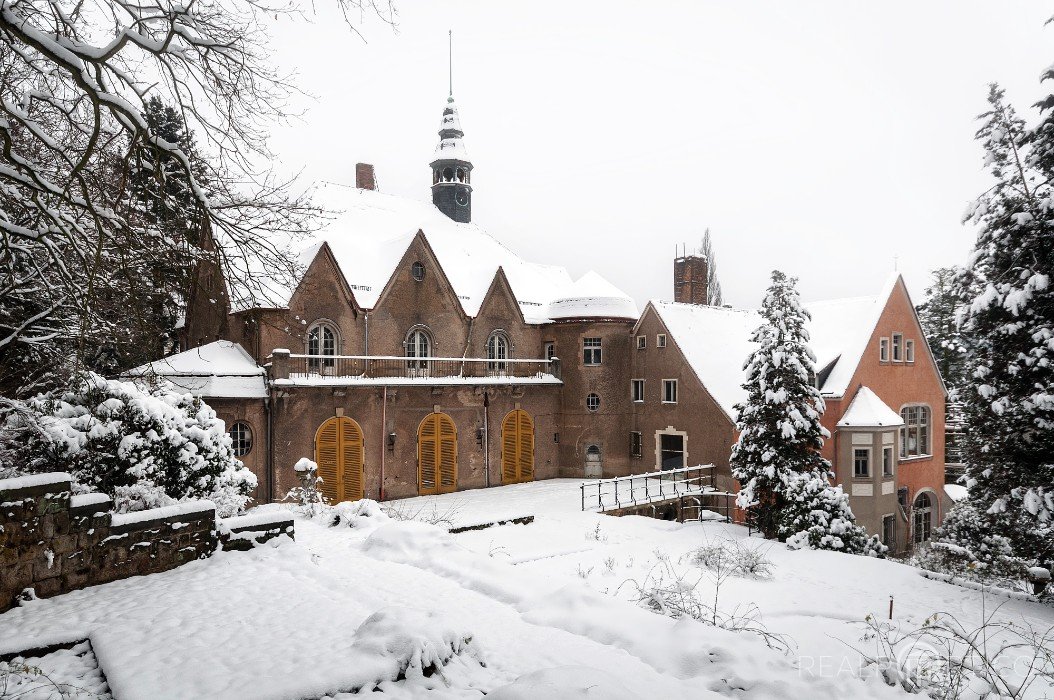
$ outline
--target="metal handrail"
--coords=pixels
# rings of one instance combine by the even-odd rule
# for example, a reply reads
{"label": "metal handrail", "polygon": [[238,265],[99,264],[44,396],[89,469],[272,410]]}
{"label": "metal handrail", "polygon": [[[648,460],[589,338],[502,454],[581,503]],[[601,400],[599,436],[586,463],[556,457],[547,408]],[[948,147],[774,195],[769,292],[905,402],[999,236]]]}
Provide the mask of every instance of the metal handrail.
{"label": "metal handrail", "polygon": [[330,360],[390,360],[394,361],[443,362],[485,363],[500,364],[504,363],[535,364],[542,364],[547,365],[551,363],[550,359],[516,358],[490,359],[486,358],[450,357],[435,357],[431,356],[423,357],[370,355],[366,356],[354,355],[315,355],[290,353],[289,357],[293,359],[305,359],[321,361]]}
{"label": "metal handrail", "polygon": [[[708,464],[584,482],[580,485],[582,511],[595,510],[603,512],[650,503],[654,501],[678,498],[684,495],[716,492],[715,481],[715,465]],[[595,506],[593,493],[589,494],[589,504],[587,509],[587,489],[591,492],[595,488]],[[704,483],[704,479],[708,479],[709,483]]]}

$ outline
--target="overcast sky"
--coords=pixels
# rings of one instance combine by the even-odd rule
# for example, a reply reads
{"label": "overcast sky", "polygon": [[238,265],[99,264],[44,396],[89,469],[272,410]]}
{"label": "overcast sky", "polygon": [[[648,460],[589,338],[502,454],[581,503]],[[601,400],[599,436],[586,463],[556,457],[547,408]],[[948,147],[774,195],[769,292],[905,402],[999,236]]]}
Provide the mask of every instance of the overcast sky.
{"label": "overcast sky", "polygon": [[321,1],[312,22],[281,22],[273,42],[274,57],[314,99],[296,103],[307,110],[299,122],[276,130],[272,145],[284,170],[303,169],[307,178],[353,184],[356,161],[375,163],[382,192],[430,200],[430,163],[447,91],[447,29],[454,30],[454,91],[473,164],[473,220],[526,259],[566,266],[575,277],[593,268],[642,303],[672,296],[672,261],[676,244],[697,246],[705,227],[712,229],[726,304],[757,306],[773,267],[798,276],[805,300],[875,293],[897,263],[919,303],[931,269],[963,261],[975,234],[959,222],[967,203],[988,185],[973,136],[990,81],[1001,82],[1021,113],[1047,89],[1037,82],[1041,69],[1054,61],[1054,27],[1043,27],[1054,7],[1042,3],[940,2],[545,2],[397,0],[397,30],[367,17],[360,27],[366,42],[349,32]]}

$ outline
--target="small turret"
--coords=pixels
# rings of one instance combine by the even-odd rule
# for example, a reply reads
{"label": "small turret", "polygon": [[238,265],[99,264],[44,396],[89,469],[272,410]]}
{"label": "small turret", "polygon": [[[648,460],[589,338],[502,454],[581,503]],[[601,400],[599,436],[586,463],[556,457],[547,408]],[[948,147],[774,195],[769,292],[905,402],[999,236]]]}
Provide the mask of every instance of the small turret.
{"label": "small turret", "polygon": [[472,166],[463,142],[464,133],[461,129],[457,108],[451,95],[443,112],[441,127],[439,131],[440,140],[435,152],[435,158],[430,165],[433,172],[432,192],[434,205],[454,221],[465,223],[471,222],[471,176]]}

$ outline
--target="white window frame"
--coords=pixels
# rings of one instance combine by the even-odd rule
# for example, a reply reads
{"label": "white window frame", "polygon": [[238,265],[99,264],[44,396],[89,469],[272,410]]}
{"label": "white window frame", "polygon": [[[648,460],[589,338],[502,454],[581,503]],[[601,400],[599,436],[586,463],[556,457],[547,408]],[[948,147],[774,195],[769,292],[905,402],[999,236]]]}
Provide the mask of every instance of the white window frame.
{"label": "white window frame", "polygon": [[[678,379],[663,379],[663,386],[662,403],[672,405],[678,403]],[[672,387],[672,400],[670,400],[670,387]]]}
{"label": "white window frame", "polygon": [[583,355],[583,366],[600,366],[602,363],[602,337],[583,337]]}
{"label": "white window frame", "polygon": [[500,329],[492,332],[487,341],[486,352],[488,361],[487,366],[488,373],[503,375],[508,371],[512,345],[511,340],[506,332]]}
{"label": "white window frame", "polygon": [[892,333],[891,350],[891,358],[893,363],[903,363],[903,345],[904,337],[902,333]]}
{"label": "white window frame", "polygon": [[[872,475],[872,447],[852,446],[852,466],[854,479],[869,479]],[[857,452],[866,453],[866,462],[867,470],[866,474],[859,474],[857,470]]]}
{"label": "white window frame", "polygon": [[[310,325],[305,341],[305,352],[308,356],[308,366],[309,372],[328,374],[332,373],[335,362],[334,357],[340,354],[341,342],[341,337],[335,324],[327,319],[318,319]],[[332,347],[327,347],[326,332],[331,336]],[[312,353],[312,345],[314,341],[317,352]]]}
{"label": "white window frame", "polygon": [[656,339],[656,348],[665,348],[667,344],[667,339],[666,334],[657,334]]}
{"label": "white window frame", "polygon": [[[933,441],[933,412],[928,404],[906,404],[901,409],[900,414],[905,423],[900,429],[900,460],[932,457]],[[912,409],[917,411],[918,420],[915,422],[909,421],[909,413]],[[914,435],[916,446],[914,451],[908,449],[908,444]],[[925,434],[925,449],[922,448],[920,437],[924,430]],[[925,422],[920,419],[924,414],[926,418]]]}
{"label": "white window frame", "polygon": [[556,356],[555,347],[555,341],[545,341],[543,346],[543,350],[545,359],[550,361]]}
{"label": "white window frame", "polygon": [[647,335],[637,335],[636,338],[636,347],[638,350],[642,350],[646,349],[647,345]]}
{"label": "white window frame", "polygon": [[915,343],[914,339],[904,339],[904,362],[912,364],[915,362]]}
{"label": "white window frame", "polygon": [[408,331],[404,340],[404,354],[407,359],[406,364],[410,376],[425,376],[429,373],[431,364],[430,359],[435,356],[435,339],[429,329],[423,326],[415,326]]}
{"label": "white window frame", "polygon": [[879,358],[881,363],[888,363],[890,356],[890,339],[887,337],[881,337],[879,340]]}
{"label": "white window frame", "polygon": [[645,399],[645,379],[631,379],[631,399],[633,403],[644,403]]}
{"label": "white window frame", "polygon": [[[895,463],[896,465],[894,447],[891,445],[884,445],[882,448],[882,475],[887,478],[895,476]],[[887,454],[888,456],[888,471],[887,468]]]}
{"label": "white window frame", "polygon": [[[600,395],[594,392],[590,392],[586,397],[585,401],[587,410],[591,413],[595,413],[599,411],[601,403]],[[596,400],[596,406],[591,408],[590,404],[591,400],[594,396]]]}

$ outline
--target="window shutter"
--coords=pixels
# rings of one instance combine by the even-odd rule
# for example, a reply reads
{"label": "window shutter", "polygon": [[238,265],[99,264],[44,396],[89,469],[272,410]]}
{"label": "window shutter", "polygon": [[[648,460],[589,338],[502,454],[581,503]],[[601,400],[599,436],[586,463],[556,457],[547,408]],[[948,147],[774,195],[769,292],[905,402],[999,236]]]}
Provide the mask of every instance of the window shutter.
{"label": "window shutter", "polygon": [[524,482],[533,481],[534,477],[534,427],[532,418],[526,411],[518,410],[518,436],[519,440],[518,461],[519,480]]}
{"label": "window shutter", "polygon": [[518,424],[516,420],[516,410],[506,416],[502,423],[501,431],[502,441],[502,480],[504,484],[518,483]]}
{"label": "window shutter", "polygon": [[340,462],[338,419],[333,418],[324,422],[316,434],[315,459],[318,466],[318,475],[323,480],[321,489],[329,503],[335,503],[341,500],[342,492],[340,487],[339,472]]}
{"label": "window shutter", "polygon": [[436,414],[438,427],[439,457],[439,492],[442,493],[455,491],[457,483],[457,434],[452,418],[444,414]]}
{"label": "window shutter", "polygon": [[436,494],[437,437],[436,414],[431,414],[424,419],[420,425],[418,439],[419,485],[420,495]]}
{"label": "window shutter", "polygon": [[341,434],[342,472],[343,500],[360,500],[364,494],[364,463],[363,435],[360,427],[354,420],[345,417],[340,419]]}

